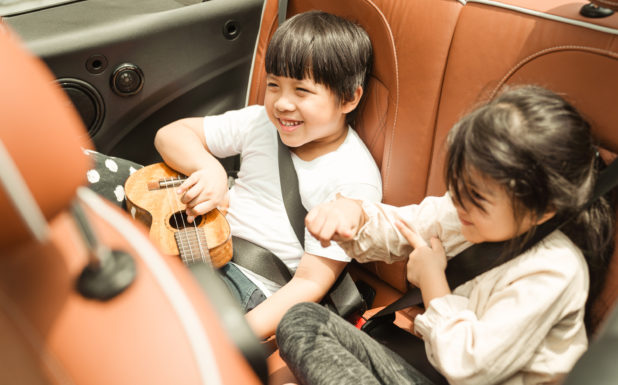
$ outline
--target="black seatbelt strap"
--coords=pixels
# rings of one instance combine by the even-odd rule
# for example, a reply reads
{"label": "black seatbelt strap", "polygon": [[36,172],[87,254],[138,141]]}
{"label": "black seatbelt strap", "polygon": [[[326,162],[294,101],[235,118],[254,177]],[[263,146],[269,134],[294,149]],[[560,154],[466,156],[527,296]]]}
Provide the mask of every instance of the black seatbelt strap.
{"label": "black seatbelt strap", "polygon": [[292,274],[285,264],[272,252],[254,243],[239,237],[233,236],[232,245],[233,243],[233,256],[232,261],[237,264],[245,268],[282,286],[286,284],[292,277]]}
{"label": "black seatbelt strap", "polygon": [[[533,236],[515,253],[508,254],[501,258],[496,258],[504,251],[508,241],[502,242],[487,242],[473,245],[449,260],[445,272],[450,287],[454,288],[495,267],[507,261],[524,252],[551,233],[569,222],[572,218],[560,218],[554,217],[536,228]],[[362,326],[362,330],[369,333],[377,324],[381,322],[394,320],[395,312],[412,306],[423,304],[420,288],[412,287],[403,296],[374,315]],[[592,196],[585,206],[586,208],[595,201],[612,190],[618,183],[618,160],[615,160],[600,173]],[[523,234],[520,238],[524,238]]]}
{"label": "black seatbelt strap", "polygon": [[[283,261],[272,252],[254,243],[238,237],[233,237],[233,262],[282,286],[292,278],[292,274]],[[289,221],[303,249],[304,249],[304,219],[307,213],[301,201],[297,175],[292,160],[289,148],[282,143],[277,134],[278,150],[279,174],[283,201]],[[364,311],[365,303],[357,287],[348,272],[344,269],[324,299],[323,304],[346,319],[355,312]]]}
{"label": "black seatbelt strap", "polygon": [[287,16],[287,12],[288,0],[279,0],[278,3],[278,22],[280,26],[284,21],[285,21]]}
{"label": "black seatbelt strap", "polygon": [[295,233],[302,247],[304,248],[304,219],[307,214],[307,210],[304,207],[301,202],[297,175],[291,157],[290,149],[282,143],[279,135],[277,133],[278,149],[278,160],[280,181],[282,196],[287,215]]}
{"label": "black seatbelt strap", "polygon": [[[307,212],[302,204],[299,190],[298,179],[291,156],[289,148],[283,144],[278,134],[277,136],[278,144],[278,152],[279,172],[282,195],[288,218],[304,250],[304,237],[305,231],[304,220]],[[364,311],[365,303],[360,293],[353,280],[346,269],[342,272],[329,291],[323,300],[323,304],[344,318],[347,318],[356,312]]]}

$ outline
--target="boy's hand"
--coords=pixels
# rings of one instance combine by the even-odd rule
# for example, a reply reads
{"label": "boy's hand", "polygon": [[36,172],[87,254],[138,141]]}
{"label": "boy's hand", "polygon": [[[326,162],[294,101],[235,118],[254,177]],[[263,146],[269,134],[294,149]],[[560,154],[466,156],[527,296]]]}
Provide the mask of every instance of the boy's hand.
{"label": "boy's hand", "polygon": [[397,220],[395,223],[398,229],[414,249],[409,256],[409,260],[407,264],[407,278],[410,283],[422,289],[423,289],[423,284],[431,282],[423,282],[423,280],[430,280],[440,275],[444,275],[444,271],[446,267],[447,263],[446,255],[440,240],[435,237],[431,238],[431,246],[429,246],[421,236],[412,228],[408,224],[401,220]]}
{"label": "boy's hand", "polygon": [[307,215],[305,219],[305,224],[308,230],[314,237],[320,241],[323,247],[328,247],[331,240],[336,241],[343,241],[352,239],[365,222],[365,215],[360,201],[344,197],[337,193],[337,199],[331,202],[321,204],[312,209]]}
{"label": "boy's hand", "polygon": [[227,206],[228,190],[227,183],[221,183],[221,180],[227,181],[227,175],[212,175],[219,170],[206,169],[202,169],[193,173],[180,185],[176,191],[181,196],[180,201],[186,205],[186,210],[188,222],[192,223],[196,216],[205,214],[210,211],[219,206]]}

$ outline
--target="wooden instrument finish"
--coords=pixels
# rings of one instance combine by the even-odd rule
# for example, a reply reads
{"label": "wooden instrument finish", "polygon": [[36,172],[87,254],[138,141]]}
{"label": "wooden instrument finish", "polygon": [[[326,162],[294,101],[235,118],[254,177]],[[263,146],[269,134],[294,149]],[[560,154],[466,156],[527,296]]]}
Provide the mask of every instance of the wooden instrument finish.
{"label": "wooden instrument finish", "polygon": [[200,262],[212,263],[213,267],[220,267],[232,259],[232,241],[230,227],[224,215],[217,208],[204,215],[197,217],[193,223],[188,223],[185,211],[185,205],[180,202],[180,196],[175,192],[175,188],[180,185],[184,177],[163,163],[156,163],[138,170],[131,175],[125,183],[125,192],[128,209],[132,216],[146,225],[150,228],[150,239],[157,244],[163,253],[171,255],[179,255],[185,264]]}

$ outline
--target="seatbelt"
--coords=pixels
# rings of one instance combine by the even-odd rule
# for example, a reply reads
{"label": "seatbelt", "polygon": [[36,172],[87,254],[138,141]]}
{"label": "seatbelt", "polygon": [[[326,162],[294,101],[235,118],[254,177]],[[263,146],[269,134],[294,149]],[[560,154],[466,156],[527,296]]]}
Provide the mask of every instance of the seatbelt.
{"label": "seatbelt", "polygon": [[286,284],[292,277],[292,274],[284,263],[272,252],[252,242],[239,237],[232,236],[233,252],[232,262],[245,268],[282,286]]}
{"label": "seatbelt", "polygon": [[[562,227],[577,215],[567,218],[559,218],[555,217],[537,227],[535,233],[522,248],[515,253],[511,253],[504,258],[496,258],[504,249],[510,241],[498,242],[487,242],[473,245],[449,260],[445,272],[450,287],[454,288],[495,267],[511,259],[527,250],[552,232]],[[422,304],[422,296],[419,288],[413,287],[406,292],[403,296],[380,311],[370,318],[361,328],[368,333],[380,323],[388,320],[393,321],[395,316],[395,312],[402,309]],[[600,173],[591,198],[583,208],[589,207],[595,201],[612,190],[618,183],[618,160],[615,160]],[[524,234],[518,238],[524,238]]]}
{"label": "seatbelt", "polygon": [[304,238],[305,232],[304,219],[307,214],[307,211],[304,207],[301,202],[297,175],[292,160],[289,148],[283,144],[279,135],[277,133],[278,149],[278,161],[281,191],[284,204],[288,218],[301,245],[304,249]]}
{"label": "seatbelt", "polygon": [[[254,243],[238,237],[233,237],[233,262],[282,286],[286,284],[293,276],[283,261],[270,251]],[[279,171],[281,190],[284,204],[289,221],[303,249],[304,249],[304,219],[307,213],[301,202],[297,175],[292,160],[289,148],[282,143],[277,134]],[[339,276],[323,300],[323,304],[342,317],[347,318],[357,312],[364,312],[366,304],[356,285],[346,269]]]}
{"label": "seatbelt", "polygon": [[278,24],[280,25],[285,21],[287,16],[287,12],[288,0],[279,0],[278,3]]}
{"label": "seatbelt", "polygon": [[[282,195],[288,218],[304,250],[304,236],[305,232],[304,219],[307,213],[302,204],[299,190],[298,179],[292,160],[289,148],[282,143],[279,135],[277,135],[278,147],[278,155],[280,182]],[[366,305],[364,300],[346,268],[342,272],[329,291],[322,302],[322,304],[344,318],[348,318],[356,312],[364,312]]]}
{"label": "seatbelt", "polygon": [[[408,307],[422,304],[422,297],[419,288],[411,288],[405,295],[382,310],[369,319],[361,328],[377,341],[396,353],[422,373],[436,385],[448,385],[447,381],[430,363],[426,354],[423,340],[394,324],[395,312]],[[522,252],[513,253],[502,258],[495,259],[504,249],[506,242],[496,242],[473,245],[448,261],[446,273],[449,286],[454,288],[487,271],[511,259]],[[606,167],[600,174],[592,196],[586,207],[600,197],[612,190],[618,183],[618,159]],[[547,235],[566,224],[573,217],[560,220],[555,217],[536,228],[536,233],[522,249],[528,249]]]}

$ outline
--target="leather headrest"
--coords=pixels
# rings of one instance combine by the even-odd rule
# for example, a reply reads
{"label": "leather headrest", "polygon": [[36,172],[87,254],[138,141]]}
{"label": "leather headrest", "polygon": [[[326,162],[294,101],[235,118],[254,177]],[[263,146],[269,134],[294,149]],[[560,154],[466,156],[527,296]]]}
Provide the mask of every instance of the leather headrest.
{"label": "leather headrest", "polygon": [[[77,186],[85,183],[85,177],[89,164],[88,158],[82,153],[81,147],[90,148],[91,144],[80,118],[66,95],[56,83],[54,77],[44,63],[25,50],[16,36],[4,25],[0,30],[0,82],[2,91],[0,95],[0,138],[45,217],[50,219],[67,206],[73,197]],[[30,232],[4,189],[0,186],[0,248],[4,249],[30,238]]]}
{"label": "leather headrest", "polygon": [[[367,31],[372,42],[374,59],[372,73],[368,83],[363,102],[359,109],[354,127],[368,147],[379,167],[382,167],[386,137],[391,136],[395,126],[399,101],[399,71],[394,38],[388,22],[378,6],[371,0],[359,0],[352,8],[345,2],[314,0],[290,0],[288,4],[287,17],[304,12],[317,9],[337,15],[358,23]],[[248,104],[263,104],[266,85],[265,76],[264,58],[267,46],[278,25],[277,0],[267,1],[265,6],[260,34],[255,59],[255,67],[252,76],[248,99]]]}

